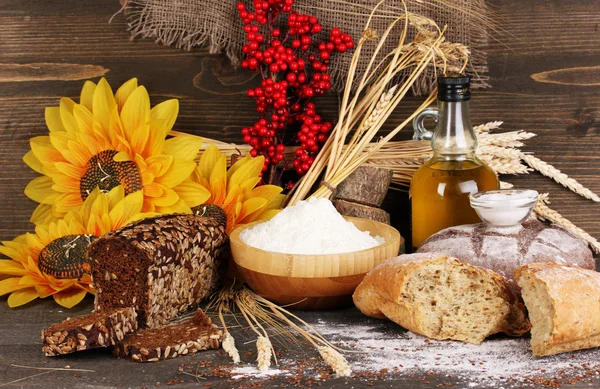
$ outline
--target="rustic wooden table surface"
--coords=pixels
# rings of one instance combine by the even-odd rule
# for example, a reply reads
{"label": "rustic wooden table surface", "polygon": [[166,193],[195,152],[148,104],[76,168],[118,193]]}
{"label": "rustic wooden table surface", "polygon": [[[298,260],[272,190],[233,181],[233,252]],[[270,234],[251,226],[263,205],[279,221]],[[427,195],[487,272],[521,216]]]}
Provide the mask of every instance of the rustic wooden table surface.
{"label": "rustic wooden table surface", "polygon": [[[240,141],[239,128],[255,120],[253,105],[245,96],[244,90],[259,82],[251,73],[233,71],[224,57],[199,48],[188,52],[158,46],[151,40],[129,40],[124,15],[117,15],[109,25],[109,19],[119,8],[117,0],[1,0],[0,5],[0,145],[0,240],[10,239],[31,229],[28,219],[36,205],[22,194],[26,184],[37,175],[22,162],[30,138],[47,132],[44,122],[44,107],[57,105],[60,96],[77,97],[84,80],[106,76],[113,86],[135,76],[150,91],[153,104],[174,97],[180,99],[180,112],[175,129],[229,141]],[[523,129],[537,133],[539,137],[527,142],[527,150],[556,166],[600,194],[599,169],[600,153],[598,120],[600,103],[600,8],[597,0],[550,1],[546,0],[490,0],[503,32],[495,35],[488,48],[492,89],[475,91],[472,103],[472,116],[475,124],[502,119],[506,130]],[[5,298],[0,298],[0,385],[39,372],[10,367],[14,364],[54,367],[68,365],[96,370],[94,374],[82,373],[77,378],[70,372],[54,372],[14,383],[7,387],[76,387],[151,386],[177,377],[178,360],[152,365],[141,365],[117,362],[106,353],[91,353],[50,361],[40,355],[37,335],[42,327],[65,317],[91,311],[90,301],[70,311],[58,309],[51,301],[35,302],[21,309],[8,310]],[[597,220],[599,205],[583,199],[536,173],[527,176],[507,179],[519,187],[529,187],[551,194],[554,208],[596,237],[600,237],[600,224]],[[392,212],[392,222],[406,235],[407,229],[407,198],[405,193],[395,193],[386,200],[386,208]],[[306,314],[307,319],[342,318],[348,322],[365,320],[354,309],[336,312]],[[419,98],[412,98],[400,107],[391,124],[398,123],[417,106]],[[329,95],[320,102],[325,117],[334,118],[338,98]],[[397,383],[407,387],[428,386],[418,379],[401,378]],[[193,358],[197,360],[212,358],[223,359],[222,352],[211,352]],[[330,387],[343,385],[347,380],[333,380],[323,384]],[[394,387],[395,383],[381,380],[375,386]],[[366,381],[354,380],[348,383],[356,387],[365,385]],[[236,386],[223,381],[212,384],[222,387]],[[400,137],[407,140],[412,135],[407,131]]]}

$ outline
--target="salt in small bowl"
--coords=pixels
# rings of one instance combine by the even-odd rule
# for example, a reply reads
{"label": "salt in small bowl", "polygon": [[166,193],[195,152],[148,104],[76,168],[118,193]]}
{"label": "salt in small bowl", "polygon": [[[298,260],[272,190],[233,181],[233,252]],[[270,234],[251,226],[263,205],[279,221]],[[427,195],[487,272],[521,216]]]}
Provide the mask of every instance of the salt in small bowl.
{"label": "salt in small bowl", "polygon": [[518,225],[527,219],[533,208],[537,203],[539,195],[537,191],[531,190],[509,189],[511,190],[496,190],[480,192],[470,195],[470,203],[484,223],[502,227]]}

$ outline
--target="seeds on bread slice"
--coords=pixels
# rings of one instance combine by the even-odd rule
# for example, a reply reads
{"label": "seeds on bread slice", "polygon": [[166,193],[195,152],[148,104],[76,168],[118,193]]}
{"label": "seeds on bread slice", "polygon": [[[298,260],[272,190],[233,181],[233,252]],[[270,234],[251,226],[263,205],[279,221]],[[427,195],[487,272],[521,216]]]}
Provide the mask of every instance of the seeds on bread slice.
{"label": "seeds on bread slice", "polygon": [[554,263],[537,263],[520,267],[515,272],[515,278],[522,291],[522,296],[528,311],[532,326],[531,333],[531,345],[533,354],[537,356],[543,356],[600,346],[600,273],[594,271],[572,266]]}
{"label": "seeds on bread slice", "polygon": [[150,329],[144,329],[127,336],[113,348],[113,354],[118,357],[127,358],[137,362],[156,362],[161,360],[170,359],[204,350],[219,348],[223,334],[199,308],[193,317],[178,323]]}
{"label": "seeds on bread slice", "polygon": [[369,273],[355,291],[353,298],[356,305],[365,315],[381,318],[387,318],[407,329],[416,333],[440,340],[449,339],[478,344],[492,334],[503,332],[511,336],[520,336],[529,331],[530,327],[523,304],[518,300],[503,277],[491,271],[464,263],[442,254],[411,254],[401,256],[384,261]]}
{"label": "seeds on bread slice", "polygon": [[42,330],[42,350],[46,356],[56,356],[90,349],[108,347],[123,339],[125,335],[132,333],[138,329],[137,314],[134,308],[116,308],[88,315],[71,318]]}

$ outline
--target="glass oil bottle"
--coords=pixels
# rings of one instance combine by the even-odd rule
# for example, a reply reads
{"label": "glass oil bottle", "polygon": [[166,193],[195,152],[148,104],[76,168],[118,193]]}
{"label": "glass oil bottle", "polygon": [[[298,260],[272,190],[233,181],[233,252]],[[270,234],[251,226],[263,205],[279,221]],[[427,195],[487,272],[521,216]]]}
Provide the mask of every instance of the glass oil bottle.
{"label": "glass oil bottle", "polygon": [[[469,105],[471,94],[469,77],[462,75],[450,75],[438,78],[438,109],[429,108],[420,113],[414,120],[413,125],[420,139],[432,139],[433,157],[417,170],[412,179],[409,190],[412,212],[412,246],[414,252],[430,236],[447,227],[482,222],[470,205],[469,195],[481,191],[499,189],[498,178],[494,171],[476,156],[477,138],[470,120]],[[438,121],[433,134],[425,130],[423,122],[426,117],[432,117]]]}

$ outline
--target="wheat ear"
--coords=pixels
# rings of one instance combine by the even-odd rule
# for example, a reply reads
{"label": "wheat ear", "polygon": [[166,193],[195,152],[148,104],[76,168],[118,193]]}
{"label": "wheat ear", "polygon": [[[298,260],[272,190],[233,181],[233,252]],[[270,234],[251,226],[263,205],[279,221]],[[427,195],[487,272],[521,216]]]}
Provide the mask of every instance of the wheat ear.
{"label": "wheat ear", "polygon": [[584,197],[592,200],[596,202],[600,202],[600,198],[590,190],[586,188],[578,182],[551,165],[531,155],[523,154],[521,157],[529,166],[543,174],[543,175],[553,179],[557,182],[573,191],[574,192]]}
{"label": "wheat ear", "polygon": [[267,371],[271,363],[272,349],[272,345],[270,341],[267,337],[263,336],[259,336],[256,341],[257,353],[257,359],[258,369],[262,372]]}
{"label": "wheat ear", "polygon": [[238,351],[235,345],[235,341],[233,337],[229,332],[225,332],[224,338],[222,343],[222,347],[225,352],[231,357],[234,363],[235,364],[241,363],[240,362],[240,356]]}
{"label": "wheat ear", "polygon": [[343,377],[347,377],[351,376],[352,372],[350,366],[346,360],[339,352],[328,346],[319,346],[318,350],[320,354],[323,359],[332,369],[337,375]]}
{"label": "wheat ear", "polygon": [[587,242],[597,254],[600,254],[600,244],[597,240],[580,228],[575,225],[556,211],[548,207],[546,204],[549,203],[548,198],[548,193],[541,195],[537,204],[534,208],[534,211],[538,219],[549,221],[559,225],[570,231]]}

